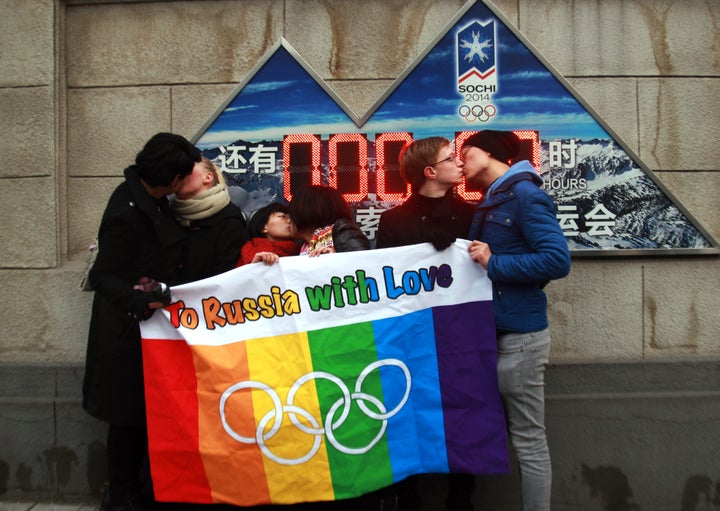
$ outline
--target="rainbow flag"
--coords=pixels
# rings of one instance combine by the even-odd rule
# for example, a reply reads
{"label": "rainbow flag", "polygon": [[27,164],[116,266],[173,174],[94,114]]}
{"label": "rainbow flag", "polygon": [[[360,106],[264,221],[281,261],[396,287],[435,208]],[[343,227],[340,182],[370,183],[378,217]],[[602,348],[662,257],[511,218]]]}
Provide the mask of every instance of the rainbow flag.
{"label": "rainbow flag", "polygon": [[420,473],[500,473],[509,471],[505,422],[497,386],[495,332],[490,283],[483,269],[469,260],[466,242],[462,241],[439,253],[428,244],[363,252],[324,255],[317,258],[285,257],[277,265],[252,264],[218,276],[172,289],[173,303],[141,325],[151,469],[156,497],[159,501],[232,504],[242,506],[345,499],[358,496]]}

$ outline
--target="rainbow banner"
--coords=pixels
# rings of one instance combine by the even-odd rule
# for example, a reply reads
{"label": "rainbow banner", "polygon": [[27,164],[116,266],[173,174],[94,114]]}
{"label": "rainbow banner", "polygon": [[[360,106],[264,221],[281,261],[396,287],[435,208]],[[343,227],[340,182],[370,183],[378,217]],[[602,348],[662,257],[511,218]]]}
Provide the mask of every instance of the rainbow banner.
{"label": "rainbow banner", "polygon": [[484,270],[469,259],[466,240],[438,253],[430,244],[315,257],[286,257],[273,266],[254,263],[206,280],[172,288],[173,302],[141,325],[151,470],[156,498],[164,502],[225,503],[244,506],[344,499],[358,496],[420,473],[500,473],[509,471],[504,414],[498,391],[491,285]]}

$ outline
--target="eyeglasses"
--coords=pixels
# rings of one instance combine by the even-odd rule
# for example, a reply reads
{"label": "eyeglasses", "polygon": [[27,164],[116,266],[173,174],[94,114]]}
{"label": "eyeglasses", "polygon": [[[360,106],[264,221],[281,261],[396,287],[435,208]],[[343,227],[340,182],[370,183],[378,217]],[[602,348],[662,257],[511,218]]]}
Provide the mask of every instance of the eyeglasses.
{"label": "eyeglasses", "polygon": [[454,155],[452,155],[444,159],[438,161],[429,165],[429,166],[433,167],[439,164],[446,162],[452,161],[456,161],[459,159]]}

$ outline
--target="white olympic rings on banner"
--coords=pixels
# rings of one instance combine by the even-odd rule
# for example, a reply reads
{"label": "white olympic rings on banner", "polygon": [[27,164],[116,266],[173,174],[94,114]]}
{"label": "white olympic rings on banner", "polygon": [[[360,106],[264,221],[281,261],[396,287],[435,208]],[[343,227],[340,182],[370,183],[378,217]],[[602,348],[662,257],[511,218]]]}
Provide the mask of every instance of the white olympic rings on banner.
{"label": "white olympic rings on banner", "polygon": [[[307,462],[317,453],[321,444],[321,438],[324,434],[330,444],[342,453],[353,455],[364,454],[374,447],[383,437],[387,428],[387,421],[401,410],[408,400],[411,387],[411,375],[407,366],[399,359],[384,359],[369,364],[359,375],[352,393],[340,378],[330,373],[317,371],[305,374],[294,382],[287,395],[287,404],[283,405],[280,398],[275,390],[262,382],[248,380],[237,383],[227,388],[222,394],[219,405],[220,415],[223,427],[230,437],[241,443],[250,444],[256,443],[264,455],[271,460],[284,465],[297,465]],[[229,398],[234,393],[246,389],[264,391],[270,397],[273,407],[259,420],[254,436],[245,436],[238,433],[228,424],[225,409]],[[406,387],[403,397],[393,409],[388,411],[381,399],[362,391],[363,383],[369,374],[384,366],[394,366],[402,371],[406,381]],[[342,396],[330,407],[324,421],[319,421],[307,410],[293,404],[297,393],[304,384],[315,379],[325,379],[335,384],[339,389]],[[382,422],[380,431],[366,446],[355,448],[342,445],[335,436],[335,431],[344,424],[349,414],[353,399],[366,417]],[[292,459],[276,456],[265,443],[276,434],[282,425],[284,414],[286,414],[294,426],[301,431],[315,437],[312,445],[306,454]],[[309,427],[298,419],[297,414],[308,421]],[[366,402],[370,402],[377,411],[369,409]],[[267,432],[266,428],[272,420],[272,425]]]}
{"label": "white olympic rings on banner", "polygon": [[465,104],[460,106],[458,110],[459,115],[469,122],[474,122],[477,120],[481,122],[486,122],[495,115],[497,110],[494,105],[490,104],[483,106],[478,104],[470,106]]}

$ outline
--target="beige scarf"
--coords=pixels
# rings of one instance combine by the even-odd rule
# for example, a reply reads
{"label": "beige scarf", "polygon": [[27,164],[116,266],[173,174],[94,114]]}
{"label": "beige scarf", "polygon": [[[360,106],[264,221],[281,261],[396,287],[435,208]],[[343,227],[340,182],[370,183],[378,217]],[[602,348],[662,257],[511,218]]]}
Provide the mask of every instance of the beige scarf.
{"label": "beige scarf", "polygon": [[171,203],[171,207],[180,224],[187,227],[193,221],[207,218],[217,213],[230,203],[230,199],[229,194],[224,184],[218,184],[207,190],[202,191],[194,197],[189,199],[181,199],[177,198]]}

